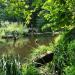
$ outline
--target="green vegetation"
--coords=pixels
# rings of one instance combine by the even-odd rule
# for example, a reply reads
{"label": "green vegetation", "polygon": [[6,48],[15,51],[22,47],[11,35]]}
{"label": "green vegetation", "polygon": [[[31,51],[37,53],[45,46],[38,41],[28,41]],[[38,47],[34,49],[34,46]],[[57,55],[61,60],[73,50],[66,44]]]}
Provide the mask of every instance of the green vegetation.
{"label": "green vegetation", "polygon": [[[63,39],[62,37],[56,46],[56,44],[54,45],[55,44],[51,44],[48,46],[40,46],[32,51],[31,58],[30,60],[23,64],[20,64],[20,62],[18,58],[17,56],[17,58],[12,56],[8,56],[1,58],[1,64],[2,62],[1,69],[0,68],[2,75],[4,75],[5,72],[7,72],[5,68],[3,71],[3,65],[10,71],[9,68],[6,67],[9,67],[9,65],[15,66],[14,65],[16,66],[12,68],[11,66],[11,69],[15,70],[16,74],[14,75],[18,75],[18,71],[19,73],[20,71],[21,75],[36,75],[49,74],[49,75],[54,73],[57,74],[55,73],[60,73],[60,75],[64,74],[62,75],[69,75],[67,74],[72,75],[74,75],[75,73],[75,66],[74,68],[75,64],[75,54],[74,56],[75,52],[74,50],[75,48],[75,40],[73,40],[69,43],[65,43],[63,40]],[[53,51],[54,52],[54,56],[53,61],[49,63],[46,65],[45,65],[42,67],[38,69],[39,68],[35,68],[34,63],[32,63],[34,59],[38,58],[43,54],[47,52],[48,51]],[[8,66],[4,64],[4,63],[8,63]],[[20,65],[20,69],[16,67],[19,67]],[[64,36],[63,34],[62,36]]]}
{"label": "green vegetation", "polygon": [[[0,75],[55,75],[53,74],[60,75],[75,75],[75,0],[0,0],[0,51],[2,56],[0,56]],[[54,53],[53,60],[50,62],[44,65],[39,68],[35,67],[34,62],[37,59],[47,54],[48,52],[52,52]],[[17,56],[13,54],[14,51],[17,52],[22,53],[23,56],[25,55],[24,53],[26,49],[26,47],[29,51],[31,48],[31,50],[28,54],[29,54],[28,58],[22,62],[22,61],[19,56]],[[41,38],[44,39],[44,38],[50,42],[46,45],[44,41],[43,45],[40,40]],[[10,52],[5,54],[5,52],[2,53],[3,50],[4,52],[4,48]],[[47,37],[51,37],[51,39],[50,40],[44,37],[50,35]],[[12,52],[10,50],[10,49],[14,50]],[[34,41],[31,39],[32,37],[34,40]],[[11,44],[13,44],[12,48],[11,45]],[[20,51],[17,50],[20,48]],[[27,56],[27,51],[26,50],[26,54]],[[10,55],[9,54],[9,53],[13,53]],[[24,57],[20,57],[23,58],[25,58]],[[37,39],[38,37],[39,39]],[[19,40],[20,38],[20,42]],[[23,49],[24,51],[22,51]],[[44,36],[43,35],[44,33]],[[27,40],[24,40],[25,39]]]}
{"label": "green vegetation", "polygon": [[22,73],[20,72],[21,66],[19,60],[19,58],[18,57],[8,56],[3,56],[0,60],[0,75],[20,75]]}

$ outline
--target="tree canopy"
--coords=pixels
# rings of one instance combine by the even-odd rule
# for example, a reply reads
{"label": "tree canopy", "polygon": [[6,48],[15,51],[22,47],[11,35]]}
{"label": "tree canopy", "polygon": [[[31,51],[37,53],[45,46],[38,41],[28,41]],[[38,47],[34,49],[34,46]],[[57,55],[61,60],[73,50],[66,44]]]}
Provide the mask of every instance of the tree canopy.
{"label": "tree canopy", "polygon": [[42,29],[49,28],[54,29],[58,29],[62,27],[67,27],[65,26],[73,25],[74,27],[75,20],[74,22],[75,18],[75,9],[74,11],[75,7],[75,0],[0,0],[0,20],[5,20],[12,21],[23,22],[25,24],[30,26],[31,25],[35,26],[36,27],[38,26],[42,28]]}

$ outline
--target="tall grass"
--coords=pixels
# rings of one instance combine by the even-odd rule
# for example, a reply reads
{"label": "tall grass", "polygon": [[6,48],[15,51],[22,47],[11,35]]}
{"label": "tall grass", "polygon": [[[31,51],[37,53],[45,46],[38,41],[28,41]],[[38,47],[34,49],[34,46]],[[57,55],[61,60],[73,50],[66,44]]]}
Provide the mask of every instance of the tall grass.
{"label": "tall grass", "polygon": [[9,55],[11,56],[6,55],[8,56],[3,56],[0,60],[0,75],[21,75],[21,65],[19,61],[19,59],[20,58],[16,57]]}
{"label": "tall grass", "polygon": [[15,57],[12,55],[8,55],[6,56],[2,56],[2,58],[0,58],[0,75],[42,75],[38,72],[38,68],[37,70],[34,65],[29,63],[25,64],[27,63],[22,64],[24,63],[20,63],[19,56],[15,56]]}
{"label": "tall grass", "polygon": [[30,64],[27,63],[27,64],[22,65],[22,75],[41,75],[38,69],[37,68],[36,69],[34,65]]}

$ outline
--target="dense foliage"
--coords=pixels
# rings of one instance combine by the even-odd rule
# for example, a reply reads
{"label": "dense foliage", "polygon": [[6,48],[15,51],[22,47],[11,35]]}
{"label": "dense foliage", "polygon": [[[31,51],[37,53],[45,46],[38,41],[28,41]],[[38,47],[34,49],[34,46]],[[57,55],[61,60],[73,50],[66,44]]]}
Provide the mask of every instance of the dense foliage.
{"label": "dense foliage", "polygon": [[17,0],[19,1],[13,0],[0,0],[0,20],[4,20],[13,21],[22,22],[27,25],[31,26],[31,25],[36,27],[37,26],[42,27],[42,29],[49,28],[51,27],[51,29],[57,29],[58,26],[58,28],[65,27],[66,29],[66,26],[73,25],[74,25],[75,22],[74,21],[75,17],[74,12],[75,14],[74,8],[75,10],[74,6],[75,8],[75,1],[73,0],[69,1],[71,0],[62,0],[64,1],[60,0],[21,0],[23,1]]}
{"label": "dense foliage", "polygon": [[[23,29],[24,31],[24,32],[28,32],[28,29],[26,28],[32,28],[32,31],[35,28],[39,29],[36,31],[38,32],[42,32],[42,31],[46,32],[57,31],[59,32],[64,31],[60,34],[62,34],[59,39],[58,42],[55,38],[56,42],[55,43],[53,39],[53,41],[50,45],[46,46],[42,45],[43,46],[38,45],[37,49],[34,49],[31,55],[32,55],[32,57],[31,61],[27,64],[20,64],[19,60],[14,57],[10,56],[9,57],[7,56],[1,58],[0,61],[0,75],[43,75],[41,74],[40,73],[41,69],[36,69],[32,63],[30,62],[33,60],[34,60],[36,56],[37,58],[41,56],[41,54],[43,54],[47,52],[48,51],[53,51],[54,53],[54,58],[52,62],[42,67],[43,69],[44,67],[43,73],[45,75],[46,72],[46,74],[50,75],[54,74],[61,75],[75,75],[75,42],[75,35],[74,37],[75,29],[75,0],[0,0],[0,33],[1,33],[0,35],[7,33],[8,31],[13,32],[13,31],[17,31],[21,34],[19,35],[23,34]],[[2,26],[3,26],[2,23],[3,22],[6,21],[8,21],[9,22],[8,26],[3,27],[1,27]],[[12,23],[11,22],[23,23],[21,24],[23,25],[17,24],[19,25],[15,25]],[[36,42],[37,44],[37,39]],[[31,30],[30,32],[32,32]],[[46,71],[45,69],[46,68]],[[45,70],[45,72],[44,71]]]}

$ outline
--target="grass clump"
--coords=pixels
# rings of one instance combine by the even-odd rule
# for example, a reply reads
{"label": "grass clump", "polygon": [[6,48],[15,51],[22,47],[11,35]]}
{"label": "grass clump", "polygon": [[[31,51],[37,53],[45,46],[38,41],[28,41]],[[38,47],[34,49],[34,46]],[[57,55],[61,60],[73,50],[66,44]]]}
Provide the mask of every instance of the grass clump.
{"label": "grass clump", "polygon": [[[34,48],[31,54],[31,58],[30,61],[33,62],[34,66],[35,64],[35,60],[43,56],[44,55],[45,55],[49,52],[54,52],[54,47],[52,46],[55,46],[51,43],[47,46],[43,45],[39,46],[36,48]],[[41,75],[48,75],[46,74],[51,75],[50,71],[51,73],[52,63],[51,61],[50,63],[48,63],[40,67],[38,70]]]}
{"label": "grass clump", "polygon": [[51,44],[48,46],[43,45],[36,47],[38,48],[34,48],[31,54],[32,60],[36,58],[34,57],[38,58],[42,56],[40,55],[46,54],[48,51],[51,52],[54,50],[53,47],[53,45]]}
{"label": "grass clump", "polygon": [[75,75],[75,67],[73,66],[66,66],[68,67],[64,68],[65,72],[65,75]]}
{"label": "grass clump", "polygon": [[22,66],[22,75],[41,75],[39,72],[39,70],[37,68],[36,69],[34,65],[30,64],[29,65],[25,64],[23,65]]}
{"label": "grass clump", "polygon": [[15,57],[12,55],[5,55],[7,56],[2,56],[2,58],[0,58],[0,75],[41,75],[38,71],[38,69],[34,67],[34,65],[29,63],[29,61],[26,65],[26,63],[23,64],[22,62],[21,64],[18,56],[16,57]]}
{"label": "grass clump", "polygon": [[0,75],[21,75],[21,69],[20,71],[21,67],[20,63],[17,57],[10,56],[6,55],[8,56],[3,56],[0,60],[0,72],[1,70]]}

